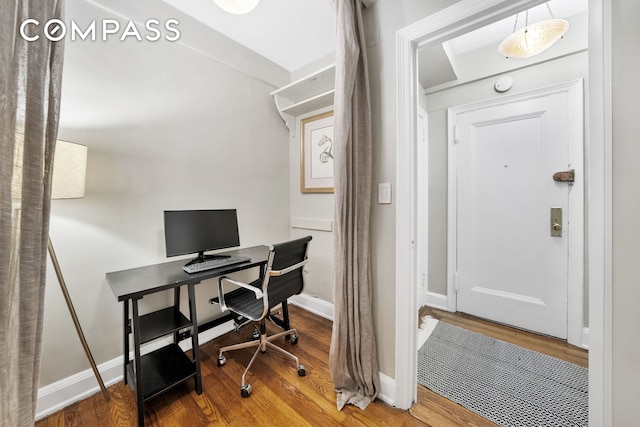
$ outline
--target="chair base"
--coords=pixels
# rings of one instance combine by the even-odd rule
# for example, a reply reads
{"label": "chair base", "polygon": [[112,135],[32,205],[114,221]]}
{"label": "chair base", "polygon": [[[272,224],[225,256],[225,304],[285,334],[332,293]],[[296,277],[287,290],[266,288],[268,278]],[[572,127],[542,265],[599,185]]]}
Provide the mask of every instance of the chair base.
{"label": "chair base", "polygon": [[298,357],[293,354],[274,344],[272,342],[282,337],[290,335],[292,344],[296,344],[298,340],[297,329],[291,329],[272,335],[267,336],[265,322],[263,318],[260,325],[260,334],[259,339],[228,346],[220,348],[217,364],[220,366],[226,365],[226,358],[223,353],[230,351],[247,348],[257,347],[255,352],[244,372],[241,379],[241,397],[248,397],[251,393],[251,388],[250,384],[246,383],[246,376],[257,357],[258,353],[265,353],[268,347],[276,350],[295,361],[298,375],[302,377],[306,375],[305,367],[300,362]]}

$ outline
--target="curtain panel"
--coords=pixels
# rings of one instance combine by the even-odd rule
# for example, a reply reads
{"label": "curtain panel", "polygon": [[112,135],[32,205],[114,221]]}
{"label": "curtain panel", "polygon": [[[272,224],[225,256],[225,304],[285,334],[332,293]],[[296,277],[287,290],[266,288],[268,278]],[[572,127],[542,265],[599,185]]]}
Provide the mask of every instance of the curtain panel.
{"label": "curtain panel", "polygon": [[44,23],[54,18],[63,19],[63,0],[1,0],[0,5],[0,271],[0,400],[0,426],[33,426],[38,392],[46,262],[53,162],[59,115],[63,53],[64,41],[52,42],[42,35],[35,41],[28,42],[21,37],[19,27],[25,19],[32,18]]}
{"label": "curtain panel", "polygon": [[371,133],[370,99],[366,52],[362,15],[361,0],[331,0],[336,10],[337,43],[336,50],[336,71],[334,113],[334,192],[335,196],[334,267],[334,318],[330,356],[330,371],[337,394],[337,405],[340,410],[348,403],[364,409],[376,397],[380,389],[376,344],[371,311],[370,224],[372,150]]}

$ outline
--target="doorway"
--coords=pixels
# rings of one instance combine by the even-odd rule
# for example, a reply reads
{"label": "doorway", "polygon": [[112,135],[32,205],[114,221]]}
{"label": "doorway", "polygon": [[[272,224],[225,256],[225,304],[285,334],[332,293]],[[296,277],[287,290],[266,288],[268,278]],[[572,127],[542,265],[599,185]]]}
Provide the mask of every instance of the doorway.
{"label": "doorway", "polygon": [[[401,30],[397,33],[398,124],[397,186],[406,190],[406,195],[398,197],[396,221],[396,297],[396,406],[408,409],[416,397],[416,347],[415,304],[419,277],[416,259],[416,245],[427,243],[416,240],[416,216],[419,194],[415,171],[422,165],[414,165],[416,150],[416,51],[420,47],[456,36],[541,3],[535,0],[508,1],[504,0],[463,0],[453,6]],[[589,363],[590,369],[590,420],[593,425],[609,425],[611,420],[611,401],[608,392],[611,388],[610,346],[604,338],[610,334],[611,314],[610,299],[603,297],[610,292],[611,278],[607,268],[611,244],[609,211],[611,204],[611,166],[608,154],[611,148],[611,102],[606,95],[610,86],[610,20],[610,2],[590,0],[589,36],[590,42],[589,77],[589,91],[591,102],[589,125],[592,138],[588,148],[589,169],[586,177],[589,183],[588,228],[589,237],[588,260],[590,303],[589,321],[591,330]]]}

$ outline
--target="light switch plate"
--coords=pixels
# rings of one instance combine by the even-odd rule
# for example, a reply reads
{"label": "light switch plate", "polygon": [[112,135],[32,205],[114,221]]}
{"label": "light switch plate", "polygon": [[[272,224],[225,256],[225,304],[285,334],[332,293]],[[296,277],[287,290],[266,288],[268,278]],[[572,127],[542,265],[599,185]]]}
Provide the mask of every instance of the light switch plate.
{"label": "light switch plate", "polygon": [[378,203],[381,204],[391,204],[391,184],[389,183],[379,183],[378,188]]}

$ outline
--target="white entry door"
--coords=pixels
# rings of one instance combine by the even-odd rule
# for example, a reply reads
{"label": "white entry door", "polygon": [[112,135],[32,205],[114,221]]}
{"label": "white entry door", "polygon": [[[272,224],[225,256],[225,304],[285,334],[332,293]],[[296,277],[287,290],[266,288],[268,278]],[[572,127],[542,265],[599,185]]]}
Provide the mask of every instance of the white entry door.
{"label": "white entry door", "polygon": [[571,243],[571,234],[578,233],[582,236],[582,206],[570,205],[571,192],[576,189],[572,183],[554,181],[553,177],[556,172],[575,170],[577,180],[582,176],[582,142],[582,97],[578,107],[572,104],[568,91],[553,91],[543,94],[539,92],[523,97],[504,98],[499,105],[494,102],[449,111],[453,126],[454,182],[450,187],[455,208],[455,264],[454,281],[457,292],[457,310],[499,322],[561,338],[567,338],[568,322],[568,298],[570,267],[570,247],[581,247]]}

